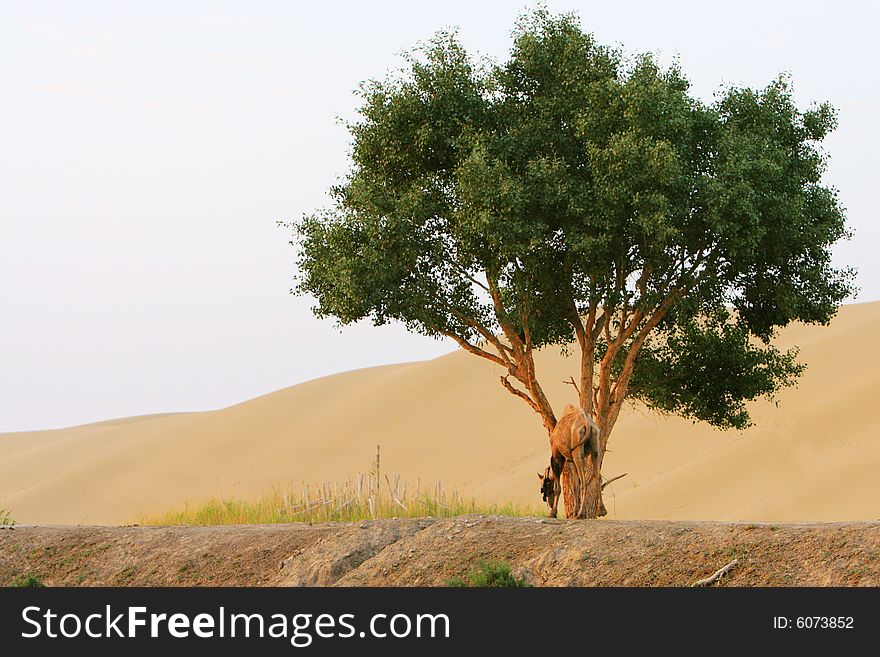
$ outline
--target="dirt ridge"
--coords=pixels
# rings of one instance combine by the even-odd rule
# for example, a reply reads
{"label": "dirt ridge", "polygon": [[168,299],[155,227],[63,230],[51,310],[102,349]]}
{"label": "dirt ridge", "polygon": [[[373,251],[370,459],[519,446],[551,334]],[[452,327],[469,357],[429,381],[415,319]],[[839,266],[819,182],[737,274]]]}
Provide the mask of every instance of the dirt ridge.
{"label": "dirt ridge", "polygon": [[683,586],[705,577],[736,558],[739,563],[717,586],[880,586],[880,522],[793,524],[656,521],[577,521],[489,516],[464,516],[456,518],[388,519],[346,523],[205,527],[158,527],[18,526],[0,531],[0,585],[7,585],[22,574],[33,573],[49,586],[440,586],[450,577],[466,575],[481,560],[501,560],[510,564],[514,572],[535,586]]}

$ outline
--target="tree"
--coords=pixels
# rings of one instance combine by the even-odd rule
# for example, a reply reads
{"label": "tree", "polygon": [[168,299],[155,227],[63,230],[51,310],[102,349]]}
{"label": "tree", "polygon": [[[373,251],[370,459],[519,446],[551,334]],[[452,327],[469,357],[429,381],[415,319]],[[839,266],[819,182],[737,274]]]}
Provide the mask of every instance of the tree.
{"label": "tree", "polygon": [[[794,103],[789,79],[781,77],[762,90],[729,87],[710,104],[688,95],[689,85],[678,66],[662,69],[650,55],[627,60],[583,31],[574,15],[553,16],[541,9],[519,19],[509,59],[504,63],[475,62],[452,34],[442,33],[407,57],[406,71],[363,85],[360,119],[349,126],[353,139],[351,172],[333,192],[334,205],[296,224],[299,245],[297,291],[317,298],[316,314],[347,324],[369,317],[377,326],[395,320],[426,336],[451,338],[468,352],[498,365],[501,384],[535,410],[550,433],[558,419],[541,385],[532,354],[541,347],[570,345],[579,352],[578,403],[600,426],[602,454],[626,399],[724,428],[749,426],[748,402],[794,384],[803,369],[794,351],[780,351],[771,342],[778,329],[794,321],[828,324],[841,301],[854,292],[852,270],[832,267],[830,246],[848,235],[838,193],[820,182],[826,158],[819,144],[835,124],[835,111],[826,103],[801,112]],[[602,507],[600,477],[574,482],[568,469],[564,478],[567,515],[595,518]]]}

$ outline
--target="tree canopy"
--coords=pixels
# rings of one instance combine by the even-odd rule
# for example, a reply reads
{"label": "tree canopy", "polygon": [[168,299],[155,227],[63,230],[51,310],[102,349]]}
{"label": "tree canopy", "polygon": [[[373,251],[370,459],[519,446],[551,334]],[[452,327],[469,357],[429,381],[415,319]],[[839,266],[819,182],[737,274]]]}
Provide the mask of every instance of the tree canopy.
{"label": "tree canopy", "polygon": [[827,324],[842,300],[854,292],[852,270],[832,266],[830,247],[848,234],[838,192],[821,181],[827,158],[820,143],[835,126],[836,112],[827,103],[800,110],[784,75],[762,89],[726,88],[710,103],[694,97],[679,66],[662,67],[649,55],[630,57],[596,42],[573,15],[554,16],[541,9],[523,16],[515,29],[510,57],[504,62],[481,61],[469,55],[452,33],[441,33],[408,56],[404,70],[363,85],[359,119],[349,126],[353,138],[350,174],[332,190],[334,205],[298,222],[298,292],[315,296],[317,313],[345,324],[368,318],[378,325],[395,320],[426,336],[451,338],[464,348],[501,366],[503,385],[539,412],[549,432],[557,421],[535,372],[532,349],[574,343],[580,351],[580,405],[596,418],[606,441],[627,395],[653,408],[726,427],[744,427],[751,423],[745,403],[794,383],[802,370],[794,351],[781,351],[771,344],[777,329],[794,321]]}

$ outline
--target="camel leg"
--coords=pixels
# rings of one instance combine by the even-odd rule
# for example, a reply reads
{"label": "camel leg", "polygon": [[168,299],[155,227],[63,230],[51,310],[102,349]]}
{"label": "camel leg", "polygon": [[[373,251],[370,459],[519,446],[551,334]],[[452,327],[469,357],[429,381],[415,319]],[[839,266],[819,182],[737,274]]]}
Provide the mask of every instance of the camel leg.
{"label": "camel leg", "polygon": [[586,495],[586,461],[584,457],[582,448],[578,447],[572,452],[572,459],[578,480],[578,492],[579,492],[576,509],[576,517],[581,517]]}
{"label": "camel leg", "polygon": [[558,482],[558,478],[553,475],[552,470],[549,476],[552,477],[552,484],[553,496],[552,503],[548,502],[550,509],[547,517],[553,518],[557,518],[558,508],[558,498],[559,500],[558,489],[560,488]]}
{"label": "camel leg", "polygon": [[562,490],[561,481],[561,476],[564,469],[565,459],[562,455],[555,450],[551,451],[550,473],[553,478],[553,484],[554,498],[549,517],[556,518],[558,513],[558,505]]}
{"label": "camel leg", "polygon": [[591,456],[594,466],[594,476],[598,478],[600,488],[599,495],[599,507],[597,517],[603,517],[607,515],[607,511],[604,504],[601,487],[602,478],[601,477],[601,468],[603,455],[600,448],[591,441],[590,450]]}
{"label": "camel leg", "polygon": [[597,477],[599,488],[599,507],[597,511],[597,517],[603,517],[607,515],[607,511],[605,507],[602,492],[602,481],[601,472],[604,453],[601,444],[601,440],[598,429],[594,424],[590,429],[591,434],[585,446],[585,453],[588,448],[593,465],[593,476]]}
{"label": "camel leg", "polygon": [[586,494],[586,460],[585,455],[587,444],[583,438],[590,438],[585,432],[585,428],[581,427],[580,429],[572,432],[571,441],[575,445],[569,454],[574,465],[578,480],[578,498],[576,508],[576,518],[582,517]]}
{"label": "camel leg", "polygon": [[561,485],[558,477],[554,477],[553,481],[553,485],[554,497],[552,507],[550,513],[550,518],[556,518],[558,511],[558,505],[559,499],[561,492]]}

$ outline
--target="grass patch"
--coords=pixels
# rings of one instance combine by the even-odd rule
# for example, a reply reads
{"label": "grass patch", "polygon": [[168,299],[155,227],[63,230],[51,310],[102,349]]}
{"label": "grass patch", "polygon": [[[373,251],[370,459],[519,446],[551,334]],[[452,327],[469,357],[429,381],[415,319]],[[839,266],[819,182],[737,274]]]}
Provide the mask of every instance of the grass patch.
{"label": "grass patch", "polygon": [[16,524],[14,519],[12,518],[9,510],[4,509],[0,509],[0,526],[13,526]]}
{"label": "grass patch", "polygon": [[335,521],[350,522],[380,518],[450,517],[471,514],[515,516],[530,516],[543,515],[543,509],[511,504],[502,505],[478,503],[474,498],[466,499],[455,490],[447,491],[440,482],[423,489],[420,482],[413,486],[401,481],[400,476],[379,478],[373,473],[356,475],[341,484],[325,482],[317,485],[288,486],[286,490],[277,488],[267,495],[255,500],[237,499],[214,499],[198,505],[186,505],[183,509],[173,510],[157,516],[139,518],[141,525],[209,525],[268,524],[299,522],[318,523]]}
{"label": "grass patch", "polygon": [[127,581],[133,578],[137,573],[137,566],[129,566],[121,571],[116,577],[121,581]]}
{"label": "grass patch", "polygon": [[10,585],[11,587],[26,588],[31,588],[44,587],[42,580],[38,575],[31,573],[15,576]]}
{"label": "grass patch", "polygon": [[469,572],[466,578],[454,577],[445,581],[446,587],[510,587],[517,588],[529,586],[523,578],[517,578],[512,574],[510,565],[502,561],[491,561],[480,561],[476,569]]}

